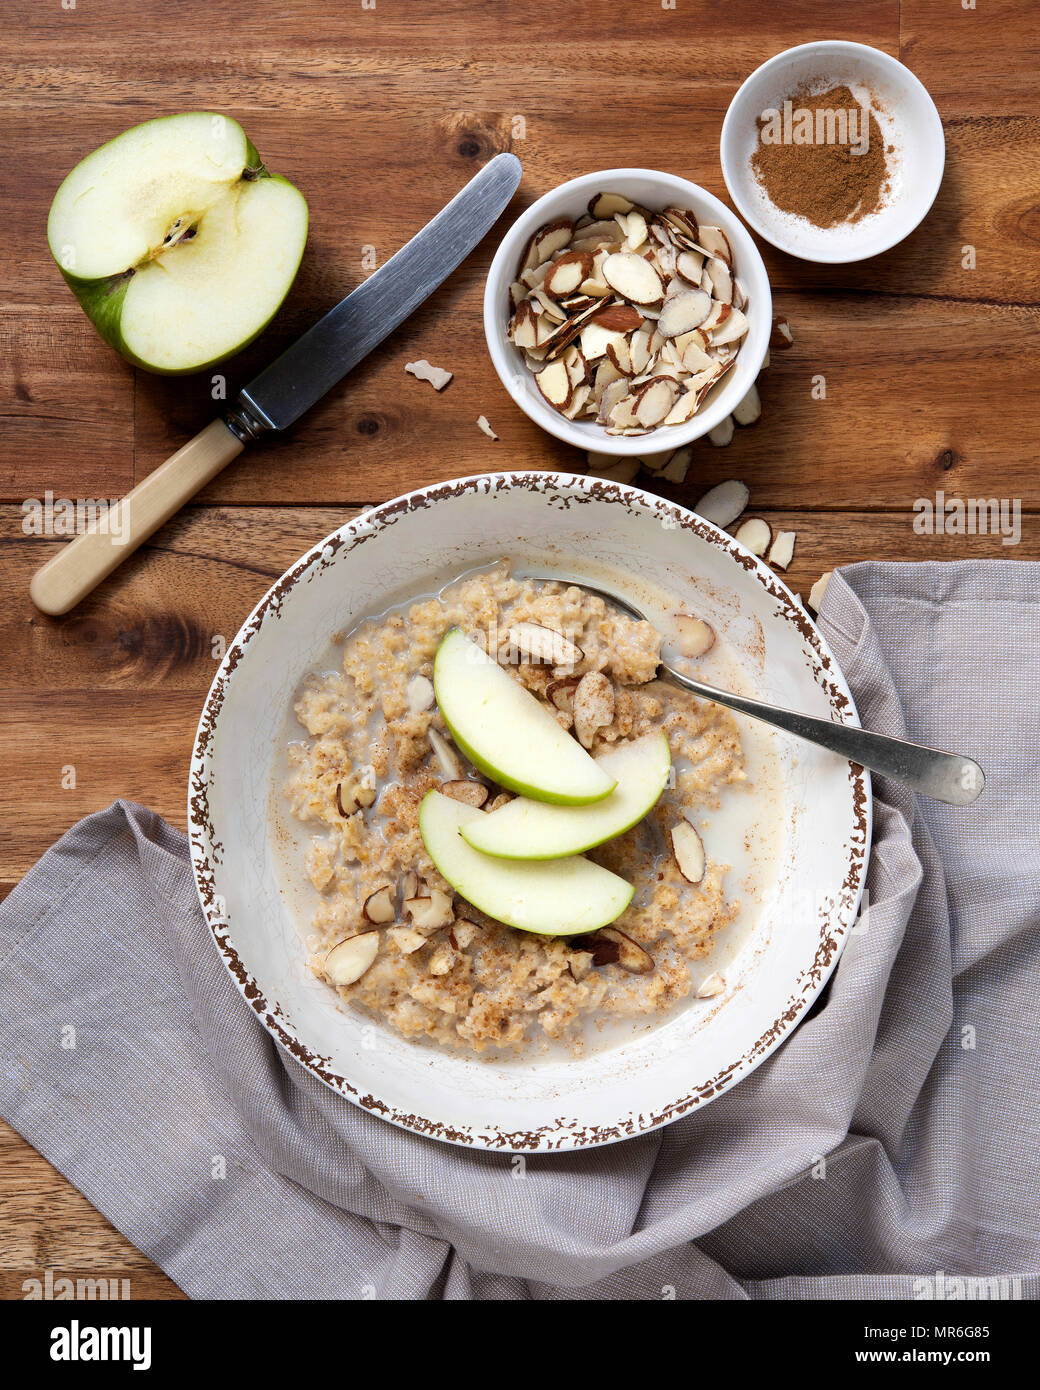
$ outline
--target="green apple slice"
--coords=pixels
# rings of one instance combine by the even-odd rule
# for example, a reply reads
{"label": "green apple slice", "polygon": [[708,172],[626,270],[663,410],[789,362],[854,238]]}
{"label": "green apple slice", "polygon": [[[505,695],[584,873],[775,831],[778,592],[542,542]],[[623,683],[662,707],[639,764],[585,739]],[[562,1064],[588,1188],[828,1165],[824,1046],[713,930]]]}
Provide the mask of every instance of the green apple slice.
{"label": "green apple slice", "polygon": [[190,112],[146,122],[121,134],[88,155],[63,181],[52,202],[48,222],[49,247],[77,298],[106,341],[138,366],[167,375],[196,371],[224,359],[253,339],[273,317],[293,282],[306,242],[308,217],[305,199],[287,180],[268,172],[238,122],[216,113]]}
{"label": "green apple slice", "polygon": [[503,787],[540,801],[576,805],[599,802],[613,790],[615,782],[558,722],[545,706],[459,629],[451,628],[440,643],[434,663],[434,683],[437,702],[460,750],[472,763]]}
{"label": "green apple slice", "polygon": [[439,872],[463,898],[495,920],[521,930],[553,936],[572,935],[593,931],[615,920],[625,909],[633,896],[634,886],[606,869],[580,856],[542,862],[509,860],[484,855],[466,843],[459,831],[487,813],[433,790],[426,795],[419,809],[419,826],[425,846]]}
{"label": "green apple slice", "polygon": [[667,737],[662,733],[647,735],[606,752],[595,759],[603,771],[616,780],[616,789],[600,802],[584,806],[553,805],[520,796],[493,812],[462,826],[461,834],[468,844],[486,854],[517,860],[547,860],[577,854],[618,836],[641,820],[656,803],[667,781],[671,760]]}

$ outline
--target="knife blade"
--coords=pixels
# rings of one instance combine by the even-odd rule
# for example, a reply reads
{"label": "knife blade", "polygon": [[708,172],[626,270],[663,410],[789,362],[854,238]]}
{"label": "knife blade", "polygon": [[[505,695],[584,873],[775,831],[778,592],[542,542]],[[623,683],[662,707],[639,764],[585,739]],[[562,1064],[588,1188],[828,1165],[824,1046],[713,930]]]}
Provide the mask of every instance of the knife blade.
{"label": "knife blade", "polygon": [[497,221],[519,184],[522,164],[514,155],[503,153],[493,159],[405,246],[258,375],[237,397],[222,418],[215,419],[96,521],[36,571],[30,584],[30,596],[40,611],[57,616],[71,610],[252,441],[268,430],[282,430],[293,423],[424,301],[468,255]]}
{"label": "knife blade", "polygon": [[292,424],[404,320],[448,277],[495,223],[516,190],[521,176],[521,162],[512,154],[502,153],[492,159],[417,235],[276,359],[239,393],[235,404],[261,428],[281,430]]}

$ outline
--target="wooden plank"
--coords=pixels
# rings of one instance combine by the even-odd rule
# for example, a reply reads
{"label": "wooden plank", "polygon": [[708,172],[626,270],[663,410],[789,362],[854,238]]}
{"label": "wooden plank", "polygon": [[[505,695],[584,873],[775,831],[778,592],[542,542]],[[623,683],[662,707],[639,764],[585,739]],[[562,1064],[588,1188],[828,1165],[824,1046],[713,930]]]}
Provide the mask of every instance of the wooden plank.
{"label": "wooden plank", "polygon": [[30,309],[19,305],[0,305],[0,499],[19,501],[35,498],[43,502],[49,489],[58,497],[119,497],[133,482],[133,370],[107,348],[69,294],[69,303],[59,308]]}
{"label": "wooden plank", "polygon": [[1036,112],[1036,74],[1040,64],[1040,33],[1035,6],[1016,0],[972,0],[968,9],[961,0],[902,0],[900,11],[900,57],[930,90],[944,115],[977,116],[991,124],[993,116],[1032,114]]}
{"label": "wooden plank", "polygon": [[3,1202],[0,1220],[0,1301],[26,1298],[25,1280],[44,1280],[48,1269],[57,1277],[128,1280],[130,1299],[184,1299],[182,1291],[113,1227],[97,1210],[15,1131],[0,1120],[0,1170],[3,1174]]}
{"label": "wooden plank", "polygon": [[74,612],[57,619],[38,613],[27,595],[30,576],[63,542],[25,537],[19,508],[0,508],[0,547],[5,601],[0,609],[0,641],[6,653],[0,689],[30,689],[58,694],[96,689],[187,691],[201,704],[227,643],[270,585],[308,548],[356,514],[356,509],[269,509],[259,512],[233,508],[188,508],[165,527]]}

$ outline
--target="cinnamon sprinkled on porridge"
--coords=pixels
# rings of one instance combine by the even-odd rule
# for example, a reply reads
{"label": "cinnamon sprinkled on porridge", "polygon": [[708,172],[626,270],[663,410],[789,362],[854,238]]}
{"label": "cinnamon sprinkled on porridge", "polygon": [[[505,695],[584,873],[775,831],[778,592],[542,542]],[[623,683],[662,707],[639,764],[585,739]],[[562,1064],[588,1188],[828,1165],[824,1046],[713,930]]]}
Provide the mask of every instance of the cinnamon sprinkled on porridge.
{"label": "cinnamon sprinkled on porridge", "polygon": [[[630,619],[579,587],[512,577],[505,562],[456,582],[435,598],[423,599],[364,623],[342,641],[341,669],[307,677],[293,708],[306,737],[290,743],[286,799],[292,815],[312,832],[305,867],[320,899],[309,924],[310,966],[347,1001],[406,1036],[465,1050],[519,1051],[552,1041],[583,1047],[586,1029],[613,1020],[661,1017],[695,989],[691,965],[703,959],[740,908],[724,891],[727,866],[707,858],[700,883],[687,882],[676,863],[671,832],[678,822],[700,823],[727,786],[745,781],[744,756],[731,714],[655,678],[661,637],[651,623]],[[509,798],[458,752],[434,700],[433,662],[442,637],[454,625],[474,639],[571,729],[573,720],[565,698],[550,699],[554,682],[601,672],[613,689],[613,716],[586,744],[594,756],[621,742],[663,730],[670,745],[674,776],[645,820],[587,856],[636,885],[631,903],[609,929],[586,936],[543,936],[503,926],[461,899],[433,866],[418,827],[418,805],[433,787],[489,810]],[[503,636],[519,623],[534,623],[570,639],[581,658],[566,668],[518,660]],[[365,958],[358,978],[334,985],[329,949],[367,933],[376,933],[377,949],[369,965],[372,941],[345,954]],[[616,929],[649,953],[653,969],[632,974],[607,936]]]}

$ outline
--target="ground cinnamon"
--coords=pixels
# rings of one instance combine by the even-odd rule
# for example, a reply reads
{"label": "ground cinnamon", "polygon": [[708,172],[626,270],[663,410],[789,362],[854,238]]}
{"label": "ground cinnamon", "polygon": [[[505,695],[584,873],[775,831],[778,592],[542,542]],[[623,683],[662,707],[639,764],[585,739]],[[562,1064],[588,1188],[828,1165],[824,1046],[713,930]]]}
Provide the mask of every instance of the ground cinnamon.
{"label": "ground cinnamon", "polygon": [[860,103],[847,86],[839,86],[813,94],[802,88],[786,100],[782,107],[765,112],[757,120],[759,143],[751,159],[752,170],[772,202],[781,210],[804,218],[824,229],[846,222],[854,223],[882,207],[889,187],[885,141],[872,107]]}

